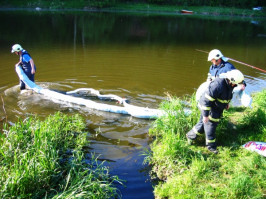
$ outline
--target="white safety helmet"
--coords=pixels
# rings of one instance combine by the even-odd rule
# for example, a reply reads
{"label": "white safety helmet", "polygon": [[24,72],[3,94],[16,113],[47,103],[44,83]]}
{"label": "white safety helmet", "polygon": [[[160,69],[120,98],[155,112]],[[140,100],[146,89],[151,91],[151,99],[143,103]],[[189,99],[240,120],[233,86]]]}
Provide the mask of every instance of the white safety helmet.
{"label": "white safety helmet", "polygon": [[227,73],[227,77],[230,81],[232,84],[238,84],[243,83],[244,79],[244,76],[239,70],[235,69],[233,70],[232,70],[228,72]]}
{"label": "white safety helmet", "polygon": [[221,58],[221,59],[225,61],[225,62],[228,61],[228,58],[224,57],[220,50],[216,49],[213,49],[213,50],[209,52],[208,59],[208,61],[211,61],[213,59],[217,60]]}
{"label": "white safety helmet", "polygon": [[17,44],[13,45],[12,48],[11,53],[18,52],[22,51],[23,49],[21,45]]}

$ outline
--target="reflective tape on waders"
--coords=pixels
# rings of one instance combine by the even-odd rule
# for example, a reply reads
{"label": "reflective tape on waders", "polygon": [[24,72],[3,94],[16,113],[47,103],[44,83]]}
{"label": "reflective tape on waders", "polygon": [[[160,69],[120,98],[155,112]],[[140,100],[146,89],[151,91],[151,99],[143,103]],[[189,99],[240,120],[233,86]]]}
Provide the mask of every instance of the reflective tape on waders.
{"label": "reflective tape on waders", "polygon": [[221,120],[218,118],[219,119],[215,118],[214,118],[210,116],[209,115],[209,119],[214,122],[219,122]]}
{"label": "reflective tape on waders", "polygon": [[209,100],[211,101],[215,101],[215,99],[210,96],[209,95],[205,93],[205,97]]}
{"label": "reflective tape on waders", "polygon": [[203,134],[204,133],[200,133],[195,129],[197,128],[193,127],[193,132],[197,135],[202,136]]}
{"label": "reflective tape on waders", "polygon": [[216,139],[210,140],[206,139],[206,142],[209,143],[213,143],[217,140]]}
{"label": "reflective tape on waders", "polygon": [[202,110],[211,110],[211,107],[201,106],[203,105],[198,104],[199,108]]}
{"label": "reflective tape on waders", "polygon": [[217,99],[219,102],[224,103],[229,103],[231,101],[229,100],[225,100]]}

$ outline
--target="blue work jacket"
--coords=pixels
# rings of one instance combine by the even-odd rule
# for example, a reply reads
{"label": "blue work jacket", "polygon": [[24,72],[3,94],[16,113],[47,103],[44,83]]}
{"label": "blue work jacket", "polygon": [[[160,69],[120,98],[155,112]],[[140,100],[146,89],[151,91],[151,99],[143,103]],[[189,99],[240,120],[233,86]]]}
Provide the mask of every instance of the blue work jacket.
{"label": "blue work jacket", "polygon": [[[27,73],[31,72],[31,66],[30,61],[31,57],[29,53],[25,50],[22,50],[21,58],[20,59],[22,63],[22,67],[23,71]],[[36,66],[34,66],[34,67],[36,71]]]}
{"label": "blue work jacket", "polygon": [[214,80],[216,77],[225,78],[225,74],[230,71],[234,69],[236,69],[231,63],[227,62],[225,62],[222,60],[221,64],[217,66],[213,64],[212,66],[211,64],[208,75],[208,79]]}

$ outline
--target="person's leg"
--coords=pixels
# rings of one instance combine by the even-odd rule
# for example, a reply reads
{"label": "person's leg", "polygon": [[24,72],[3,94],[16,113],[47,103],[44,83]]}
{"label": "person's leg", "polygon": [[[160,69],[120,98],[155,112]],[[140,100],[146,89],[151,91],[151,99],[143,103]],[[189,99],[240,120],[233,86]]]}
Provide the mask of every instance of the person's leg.
{"label": "person's leg", "polygon": [[30,80],[33,82],[34,82],[34,75],[36,74],[31,74],[31,70],[28,69],[24,71],[27,76],[29,79]]}
{"label": "person's leg", "polygon": [[20,80],[20,90],[24,90],[25,88],[25,83],[24,82]]}
{"label": "person's leg", "polygon": [[29,79],[33,82],[34,82],[34,75],[36,74],[31,74],[31,72],[28,76]]}
{"label": "person's leg", "polygon": [[210,120],[208,122],[204,124],[204,128],[206,137],[206,145],[209,150],[215,153],[218,153],[217,149],[216,136],[216,129],[218,125],[218,122],[214,122]]}
{"label": "person's leg", "polygon": [[198,137],[196,136],[200,136],[203,135],[204,131],[203,117],[202,114],[201,114],[199,122],[189,131],[186,135],[188,139],[194,140]]}
{"label": "person's leg", "polygon": [[222,113],[222,111],[215,109],[211,109],[209,117],[209,121],[208,122],[204,124],[204,128],[206,137],[206,145],[208,149],[214,153],[218,153],[217,149],[216,136],[216,129],[219,123]]}

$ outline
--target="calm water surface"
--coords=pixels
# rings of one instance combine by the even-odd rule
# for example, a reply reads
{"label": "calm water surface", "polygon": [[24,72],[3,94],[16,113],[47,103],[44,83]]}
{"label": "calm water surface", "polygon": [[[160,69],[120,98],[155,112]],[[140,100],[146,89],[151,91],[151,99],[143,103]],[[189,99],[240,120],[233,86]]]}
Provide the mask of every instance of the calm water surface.
{"label": "calm water surface", "polygon": [[[100,155],[100,159],[107,160],[112,174],[116,174],[122,179],[126,180],[126,187],[121,188],[122,198],[154,198],[152,186],[146,168],[142,163],[144,158],[141,154],[144,149],[149,147],[151,140],[147,134],[152,121],[133,118],[129,116],[95,111],[78,106],[57,104],[44,99],[41,95],[20,95],[18,87],[18,78],[13,68],[19,57],[10,53],[11,47],[14,43],[20,43],[32,56],[37,66],[36,83],[43,87],[63,91],[68,91],[80,88],[93,88],[99,90],[103,94],[113,94],[130,99],[131,104],[153,108],[157,108],[167,93],[180,97],[186,94],[192,94],[200,84],[206,80],[208,69],[210,65],[207,61],[207,54],[195,50],[198,49],[209,51],[215,48],[219,49],[227,56],[266,70],[266,24],[265,19],[238,19],[224,18],[220,19],[213,17],[208,18],[178,15],[162,16],[143,14],[109,13],[98,13],[82,12],[78,13],[19,11],[1,11],[0,13],[1,20],[0,39],[0,57],[1,61],[0,76],[0,93],[4,101],[4,105],[9,121],[14,123],[20,117],[24,118],[30,114],[35,114],[43,118],[59,110],[66,113],[79,113],[83,115],[88,127],[92,150]],[[245,74],[248,92],[252,93],[266,88],[266,73],[238,64],[232,63]],[[0,119],[4,118],[3,102],[1,100]]]}

